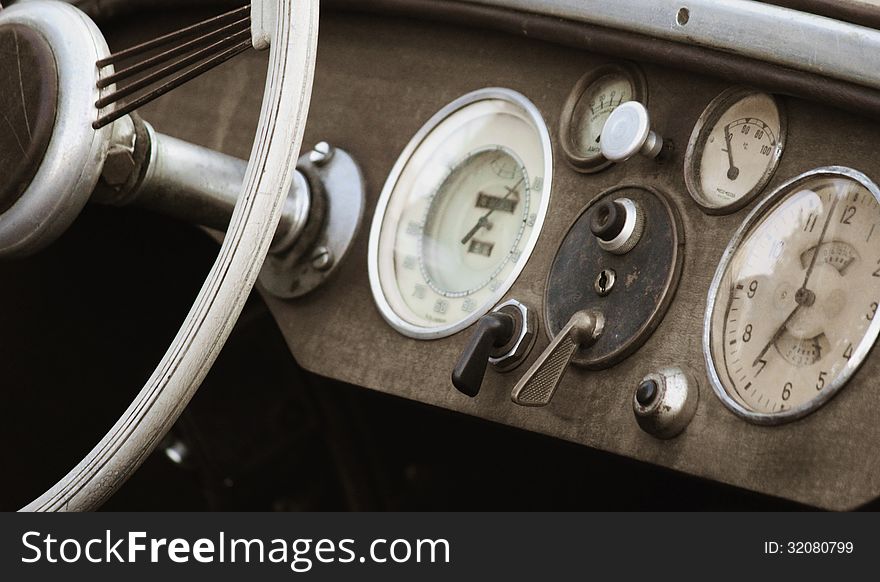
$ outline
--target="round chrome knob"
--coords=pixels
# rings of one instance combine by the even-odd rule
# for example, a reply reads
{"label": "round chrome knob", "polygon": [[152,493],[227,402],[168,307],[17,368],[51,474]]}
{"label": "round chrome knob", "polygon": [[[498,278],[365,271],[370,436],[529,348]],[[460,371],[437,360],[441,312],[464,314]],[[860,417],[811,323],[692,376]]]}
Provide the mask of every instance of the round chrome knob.
{"label": "round chrome knob", "polygon": [[661,152],[663,145],[663,138],[650,129],[650,120],[648,112],[642,103],[635,101],[630,101],[620,105],[610,114],[603,128],[600,139],[600,147],[602,155],[609,160],[616,162],[625,161],[639,153],[651,158],[657,157]]}
{"label": "round chrome knob", "polygon": [[633,394],[632,404],[637,423],[645,432],[662,439],[668,439],[677,436],[687,427],[695,413],[699,397],[699,391],[697,383],[691,374],[678,367],[669,367],[647,375],[636,388]]}

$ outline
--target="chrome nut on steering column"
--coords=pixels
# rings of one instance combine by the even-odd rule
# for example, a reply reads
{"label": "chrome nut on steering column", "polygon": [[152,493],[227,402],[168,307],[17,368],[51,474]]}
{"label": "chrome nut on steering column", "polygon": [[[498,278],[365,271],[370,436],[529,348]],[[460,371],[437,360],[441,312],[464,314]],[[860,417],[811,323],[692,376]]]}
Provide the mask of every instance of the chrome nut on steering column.
{"label": "chrome nut on steering column", "polygon": [[311,207],[304,227],[293,244],[275,246],[267,256],[260,277],[261,286],[274,296],[287,299],[300,297],[312,291],[329,278],[338,268],[351,247],[362,222],[366,200],[364,179],[358,164],[348,152],[320,141],[311,151],[302,155],[297,164],[298,174],[306,180],[312,196]]}
{"label": "chrome nut on steering column", "polygon": [[112,124],[113,133],[109,150],[102,170],[101,179],[106,185],[112,188],[121,188],[130,180],[138,167],[138,163],[135,157],[135,150],[137,141],[135,123],[131,116],[124,116]]}

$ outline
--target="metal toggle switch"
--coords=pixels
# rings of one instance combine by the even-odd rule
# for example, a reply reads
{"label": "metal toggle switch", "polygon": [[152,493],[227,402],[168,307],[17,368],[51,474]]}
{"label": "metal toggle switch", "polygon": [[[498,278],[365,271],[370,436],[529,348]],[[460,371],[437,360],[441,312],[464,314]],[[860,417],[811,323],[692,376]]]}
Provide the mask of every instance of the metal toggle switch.
{"label": "metal toggle switch", "polygon": [[514,403],[525,406],[545,406],[550,402],[573,356],[578,349],[592,345],[600,337],[604,327],[604,316],[600,312],[592,310],[583,310],[575,313],[556,337],[514,387],[511,396]]}
{"label": "metal toggle switch", "polygon": [[488,363],[499,372],[510,371],[518,366],[529,353],[534,343],[536,324],[534,314],[523,304],[515,300],[510,300],[498,306],[492,312],[478,319],[475,330],[458,360],[452,374],[453,385],[466,396],[475,397],[479,392]]}

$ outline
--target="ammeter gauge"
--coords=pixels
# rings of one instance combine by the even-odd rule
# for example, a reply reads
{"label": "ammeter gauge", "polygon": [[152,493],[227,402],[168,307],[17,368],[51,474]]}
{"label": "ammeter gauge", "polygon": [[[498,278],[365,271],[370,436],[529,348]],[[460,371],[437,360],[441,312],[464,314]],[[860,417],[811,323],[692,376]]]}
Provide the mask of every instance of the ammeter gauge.
{"label": "ammeter gauge", "polygon": [[646,105],[647,99],[647,89],[643,73],[633,64],[608,64],[593,69],[580,78],[572,90],[564,106],[560,119],[560,142],[567,159],[575,169],[587,173],[597,172],[612,163],[603,156],[600,149],[600,137],[606,121],[612,112],[621,104],[634,100]]}

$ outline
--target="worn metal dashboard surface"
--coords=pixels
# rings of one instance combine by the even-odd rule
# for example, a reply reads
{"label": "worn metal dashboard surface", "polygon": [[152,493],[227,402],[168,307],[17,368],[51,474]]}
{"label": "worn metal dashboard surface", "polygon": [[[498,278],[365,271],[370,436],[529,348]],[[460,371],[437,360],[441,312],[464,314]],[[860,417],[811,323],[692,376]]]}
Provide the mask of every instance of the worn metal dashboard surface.
{"label": "worn metal dashboard surface", "polygon": [[[360,162],[368,185],[365,223],[339,272],[318,291],[295,301],[265,297],[298,363],[316,374],[590,446],[691,474],[822,507],[838,509],[853,508],[880,496],[880,428],[875,378],[880,369],[876,351],[841,393],[819,411],[801,420],[775,428],[748,424],[727,410],[709,387],[701,339],[708,288],[728,241],[754,204],[727,216],[705,215],[687,194],[683,174],[684,151],[693,126],[707,104],[731,83],[643,63],[654,127],[677,146],[673,158],[662,164],[638,158],[591,175],[578,173],[567,164],[558,143],[559,116],[571,88],[588,69],[614,59],[549,44],[486,31],[388,17],[325,13],[322,17],[317,70],[305,145],[324,140],[345,148]],[[434,112],[464,93],[487,86],[508,87],[531,99],[550,128],[554,158],[553,191],[547,218],[532,256],[504,300],[514,298],[535,307],[541,331],[526,364],[509,373],[488,372],[478,397],[471,399],[454,390],[449,376],[471,330],[431,342],[403,337],[385,323],[374,304],[367,273],[369,221],[388,172],[411,137]],[[597,194],[621,183],[644,185],[665,192],[681,215],[685,245],[680,285],[665,318],[643,347],[624,361],[604,371],[570,369],[550,406],[524,409],[510,401],[511,388],[548,343],[542,309],[546,278],[558,247],[574,218]],[[162,131],[243,157],[248,153],[255,125],[258,95],[251,89],[263,83],[262,55],[252,54],[232,62],[145,110],[143,115]],[[880,127],[875,123],[818,103],[784,98],[789,127],[785,154],[765,193],[796,175],[819,166],[844,164],[880,180],[880,163],[872,145]],[[659,440],[641,431],[632,413],[632,391],[644,375],[669,366],[690,368],[701,390],[696,415],[684,433],[672,440]]]}

